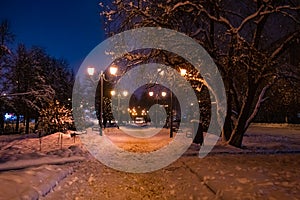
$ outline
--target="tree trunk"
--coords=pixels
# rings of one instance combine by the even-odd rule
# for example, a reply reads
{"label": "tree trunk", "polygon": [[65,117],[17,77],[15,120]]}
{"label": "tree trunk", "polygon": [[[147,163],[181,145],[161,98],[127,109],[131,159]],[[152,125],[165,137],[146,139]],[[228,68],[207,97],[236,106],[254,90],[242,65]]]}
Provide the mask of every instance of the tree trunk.
{"label": "tree trunk", "polygon": [[28,122],[30,122],[30,118],[27,110],[26,112],[26,119],[25,130],[25,134],[29,134],[29,127],[30,123]]}
{"label": "tree trunk", "polygon": [[4,113],[0,113],[0,134],[3,130],[4,132]]}
{"label": "tree trunk", "polygon": [[242,146],[242,142],[244,134],[245,133],[240,132],[236,129],[234,129],[232,133],[232,135],[229,141],[229,144],[236,147],[241,148]]}
{"label": "tree trunk", "polygon": [[227,113],[226,115],[224,124],[222,134],[222,140],[226,142],[229,140],[232,133],[232,128],[231,113],[231,104],[228,103],[227,108]]}
{"label": "tree trunk", "polygon": [[36,132],[38,129],[39,123],[38,118],[40,117],[36,117],[35,120],[34,132]]}
{"label": "tree trunk", "polygon": [[246,125],[249,115],[250,115],[251,107],[255,97],[256,89],[257,87],[253,85],[252,87],[249,87],[246,97],[246,99],[242,107],[236,124],[234,129],[228,142],[229,144],[236,147],[241,148],[242,144],[243,137],[245,132],[246,132]]}
{"label": "tree trunk", "polygon": [[240,148],[242,147],[242,142],[244,134],[246,130],[245,131],[244,126],[246,122],[246,120],[239,120],[237,124],[237,125],[232,132],[231,136],[228,142],[230,145]]}
{"label": "tree trunk", "polygon": [[227,109],[224,123],[222,133],[222,141],[227,142],[230,138],[232,131],[231,119],[232,107],[232,97],[230,93],[230,92],[232,85],[232,80],[230,78],[226,78],[225,80],[224,78],[224,82],[226,86],[227,90],[226,89],[227,103]]}
{"label": "tree trunk", "polygon": [[28,116],[26,118],[26,123],[25,134],[29,134],[29,124],[30,120]]}
{"label": "tree trunk", "polygon": [[231,67],[234,66],[234,62],[233,64],[231,57],[233,56],[234,45],[236,44],[236,37],[234,36],[231,38],[229,51],[228,56],[228,67],[229,71],[226,73],[224,81],[225,84],[227,89],[226,93],[227,95],[227,113],[225,119],[224,125],[222,133],[222,140],[227,142],[230,138],[232,134],[232,123],[231,119],[232,107],[233,100],[231,95],[231,91],[233,87],[233,81],[231,76],[232,72]]}
{"label": "tree trunk", "polygon": [[15,131],[18,132],[19,132],[19,126],[20,120],[20,116],[21,115],[17,114],[16,123]]}

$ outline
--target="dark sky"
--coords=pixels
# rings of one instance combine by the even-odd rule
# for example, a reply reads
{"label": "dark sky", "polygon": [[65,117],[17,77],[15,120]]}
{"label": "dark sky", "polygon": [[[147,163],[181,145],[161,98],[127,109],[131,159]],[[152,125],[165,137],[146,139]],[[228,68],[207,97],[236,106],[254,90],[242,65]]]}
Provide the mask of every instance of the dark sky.
{"label": "dark sky", "polygon": [[14,44],[14,48],[19,43],[23,43],[28,47],[35,45],[45,48],[48,54],[57,58],[63,58],[67,60],[72,68],[77,69],[80,65],[82,61],[89,52],[104,39],[103,27],[101,21],[99,0],[15,0],[0,0],[0,22],[4,19],[8,19],[11,25],[11,29],[16,36]]}

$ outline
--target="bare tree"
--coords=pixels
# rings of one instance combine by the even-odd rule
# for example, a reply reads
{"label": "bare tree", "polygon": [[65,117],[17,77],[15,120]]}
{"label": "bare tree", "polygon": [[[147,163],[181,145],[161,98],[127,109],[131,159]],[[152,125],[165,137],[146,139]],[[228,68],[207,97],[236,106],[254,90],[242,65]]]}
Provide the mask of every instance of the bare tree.
{"label": "bare tree", "polygon": [[[162,0],[150,1],[137,0],[133,1],[124,1],[116,0],[111,4],[100,3],[103,7],[102,15],[105,17],[104,21],[108,35],[112,35],[125,30],[140,27],[151,26],[169,28],[182,32],[193,38],[206,49],[213,58],[221,72],[226,89],[227,99],[227,114],[222,134],[223,140],[234,146],[241,147],[244,134],[257,114],[261,106],[267,99],[266,94],[269,89],[281,79],[289,79],[293,81],[299,81],[299,71],[292,70],[299,66],[288,64],[288,50],[294,45],[299,45],[300,35],[300,20],[299,13],[300,7],[298,1],[288,0],[279,1],[275,0],[247,0],[243,1],[237,0],[222,1],[218,0],[174,0],[166,1]],[[197,79],[201,85],[201,79]]]}

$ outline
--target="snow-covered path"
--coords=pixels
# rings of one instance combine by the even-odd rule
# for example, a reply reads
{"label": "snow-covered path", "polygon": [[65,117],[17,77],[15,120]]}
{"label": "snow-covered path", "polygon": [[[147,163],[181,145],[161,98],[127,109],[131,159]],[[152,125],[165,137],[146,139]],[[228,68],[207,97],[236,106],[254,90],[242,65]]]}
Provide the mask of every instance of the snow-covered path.
{"label": "snow-covered path", "polygon": [[[78,163],[71,163],[58,166],[68,172],[69,168],[73,169],[72,174],[63,179],[52,191],[44,197],[39,195],[40,199],[118,199],[222,199],[300,199],[300,169],[300,129],[281,127],[281,128],[254,126],[249,129],[244,139],[244,149],[225,146],[220,141],[209,155],[201,159],[197,155],[197,147],[192,145],[184,155],[172,164],[154,172],[137,174],[117,171],[108,167],[91,157],[87,155],[78,138],[75,141],[71,138],[66,137],[61,150],[56,134],[43,139],[43,150],[39,152],[38,139],[31,138],[6,142],[6,148],[1,150],[0,153],[10,160],[35,159],[41,156],[69,157],[75,155],[81,155],[86,157],[85,161]],[[43,166],[14,171],[1,172],[0,177],[2,185],[0,184],[2,195],[15,194],[15,200],[21,197],[16,196],[16,191],[24,191],[31,184],[31,193],[37,195],[36,181],[50,184],[46,187],[52,189],[51,184],[61,179],[62,176],[56,176],[60,170],[53,165],[49,167]],[[151,139],[152,143],[145,145],[145,141],[139,144],[140,139],[132,141],[124,141],[124,137],[118,138],[118,129],[106,129],[107,135],[112,141],[116,138],[117,145],[127,150],[147,152],[144,148],[157,148],[171,141],[162,134],[158,139]],[[44,181],[46,175],[51,178]],[[160,140],[165,137],[165,141]]]}
{"label": "snow-covered path", "polygon": [[[187,152],[175,162],[165,168],[149,173],[135,174],[117,171],[107,167],[98,161],[94,160],[90,160],[81,164],[75,169],[75,173],[64,180],[58,189],[46,196],[46,199],[163,199],[300,199],[300,174],[299,170],[300,162],[300,153],[293,154],[287,153],[292,150],[295,152],[300,152],[300,142],[299,137],[300,133],[299,129],[251,127],[244,140],[245,149],[239,149],[232,147],[222,145],[220,141],[213,150],[210,155],[202,159],[197,157],[197,147],[191,146]],[[127,149],[132,150],[131,146],[135,145],[134,151],[143,150],[145,146],[124,141],[124,136],[114,141],[120,146]],[[112,141],[117,137],[118,130],[111,131],[108,135]],[[278,141],[281,145],[281,154],[278,150]]]}
{"label": "snow-covered path", "polygon": [[92,160],[82,163],[74,168],[74,173],[62,181],[57,188],[43,199],[47,200],[58,199],[74,199],[78,200],[89,199],[114,199],[118,200],[125,199],[131,199],[135,200],[144,199],[176,199],[180,200],[185,199],[260,199],[300,199],[300,186],[299,182],[300,176],[299,168],[300,164],[300,155],[281,154],[271,155],[230,155],[218,155],[208,156],[202,159],[191,157],[182,157],[178,160],[170,165],[160,170],[151,173],[135,174],[117,171],[107,167],[97,161]]}

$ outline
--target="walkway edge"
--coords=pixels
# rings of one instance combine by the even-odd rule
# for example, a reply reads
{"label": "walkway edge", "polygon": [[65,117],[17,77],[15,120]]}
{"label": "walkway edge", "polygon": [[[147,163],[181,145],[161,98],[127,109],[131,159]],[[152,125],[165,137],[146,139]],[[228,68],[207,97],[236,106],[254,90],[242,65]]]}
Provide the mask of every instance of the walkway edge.
{"label": "walkway edge", "polygon": [[82,161],[86,160],[86,157],[74,156],[73,157],[61,158],[57,158],[45,157],[37,159],[21,160],[13,161],[9,161],[0,165],[0,171],[17,170],[26,168],[39,166],[44,165],[61,165],[67,163]]}

